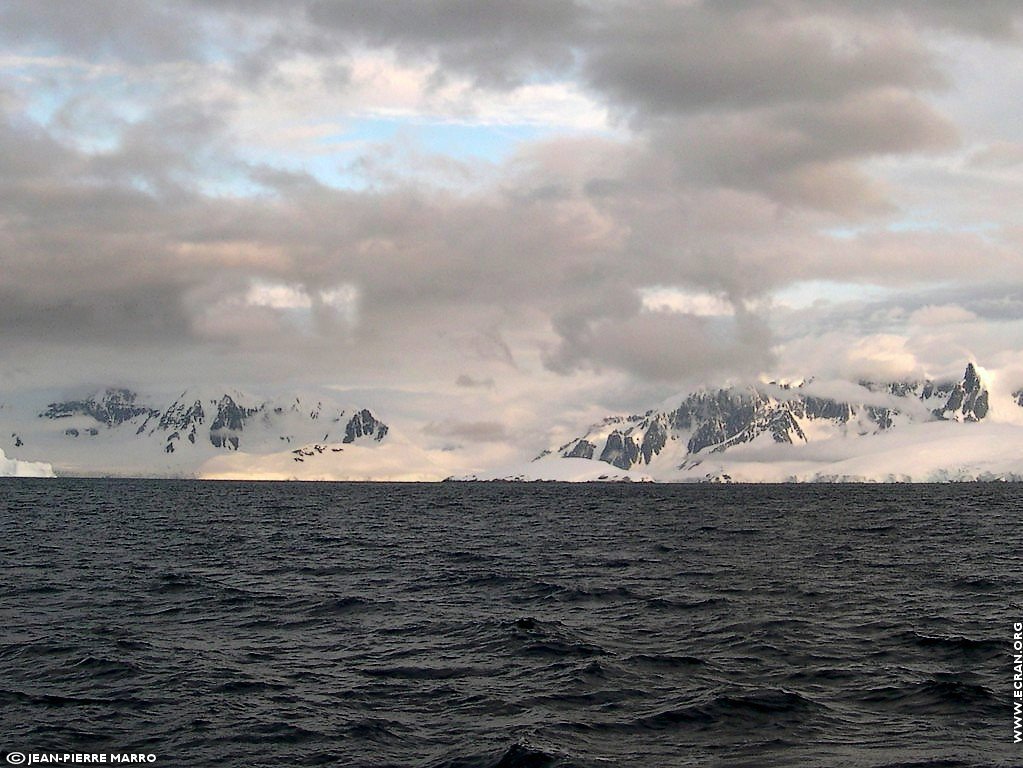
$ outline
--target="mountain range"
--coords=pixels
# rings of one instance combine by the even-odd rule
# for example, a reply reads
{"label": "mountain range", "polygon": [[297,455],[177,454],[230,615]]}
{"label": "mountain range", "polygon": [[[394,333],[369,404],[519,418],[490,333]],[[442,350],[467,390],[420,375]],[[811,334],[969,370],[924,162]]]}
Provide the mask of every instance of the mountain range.
{"label": "mountain range", "polygon": [[1017,390],[996,400],[975,364],[970,362],[961,379],[846,383],[803,381],[797,384],[773,382],[696,391],[682,396],[667,406],[631,416],[609,416],[569,441],[543,451],[529,465],[496,472],[490,479],[587,479],[736,482],[1017,480],[1023,477],[1023,394]]}
{"label": "mountain range", "polygon": [[266,400],[234,390],[187,389],[165,403],[125,388],[111,387],[77,398],[49,402],[35,412],[8,404],[0,405],[0,444],[10,457],[49,462],[63,474],[103,475],[194,476],[203,474],[204,465],[224,455],[279,455],[296,465],[327,450],[337,454],[385,441],[390,428],[366,408],[344,407],[321,397],[292,396]]}
{"label": "mountain range", "polygon": [[[1023,480],[1023,390],[991,385],[999,378],[970,362],[960,378],[845,382],[765,382],[691,391],[638,415],[611,415],[571,438],[543,451],[531,461],[451,479],[626,480],[742,482]],[[228,388],[191,388],[166,399],[112,386],[75,398],[0,403],[0,474],[46,474],[51,466],[58,474],[275,479],[440,479],[450,474],[451,455],[429,446],[422,437],[405,439],[366,407],[341,405],[319,393],[265,399]]]}

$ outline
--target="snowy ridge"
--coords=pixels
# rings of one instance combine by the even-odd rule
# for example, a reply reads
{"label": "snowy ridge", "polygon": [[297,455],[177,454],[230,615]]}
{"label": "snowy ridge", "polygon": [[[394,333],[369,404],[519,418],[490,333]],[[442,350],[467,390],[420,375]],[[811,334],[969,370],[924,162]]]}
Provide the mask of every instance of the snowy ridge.
{"label": "snowy ridge", "polygon": [[855,385],[823,385],[811,380],[795,385],[773,383],[699,391],[682,396],[676,408],[651,410],[642,415],[609,417],[589,428],[584,434],[536,457],[533,474],[558,479],[557,461],[581,461],[663,481],[750,482],[906,481],[1017,480],[1023,477],[1023,432],[1017,413],[1023,405],[1023,392],[1014,391],[1011,397],[994,398],[979,369],[970,362],[961,380],[880,382],[861,381]]}
{"label": "snowy ridge", "polygon": [[37,394],[0,404],[0,473],[329,480],[395,480],[490,479],[579,481],[762,482],[1023,480],[1023,389],[1011,387],[1011,376],[985,371],[970,363],[961,378],[934,381],[762,383],[696,391],[679,396],[671,405],[638,415],[607,417],[581,434],[527,463],[493,469],[423,439],[423,432],[409,440],[364,407],[335,403],[326,391],[265,398],[227,387],[186,389],[165,397],[141,394],[125,388],[108,388],[80,396],[56,398]]}
{"label": "snowy ridge", "polygon": [[319,395],[289,396],[265,399],[230,388],[186,389],[169,398],[146,396],[124,388],[107,388],[87,395],[38,405],[30,403],[19,409],[8,405],[0,409],[0,434],[9,435],[5,448],[20,458],[51,461],[59,473],[158,476],[196,476],[207,462],[225,454],[260,455],[283,453],[294,463],[302,462],[308,444],[377,445],[386,440],[390,428],[368,409],[341,405]]}

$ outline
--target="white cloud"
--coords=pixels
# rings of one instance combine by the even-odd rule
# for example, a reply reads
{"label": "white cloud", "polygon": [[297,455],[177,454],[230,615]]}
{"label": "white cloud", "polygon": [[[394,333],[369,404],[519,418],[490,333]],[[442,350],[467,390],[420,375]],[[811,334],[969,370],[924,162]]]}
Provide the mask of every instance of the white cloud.
{"label": "white cloud", "polygon": [[857,340],[848,353],[848,363],[853,371],[860,371],[866,374],[872,374],[882,380],[896,380],[913,377],[920,369],[919,363],[912,351],[907,347],[907,338],[894,334],[875,334]]}
{"label": "white cloud", "polygon": [[333,310],[350,325],[354,326],[358,320],[359,302],[359,289],[353,284],[343,284],[336,287],[318,293],[319,300],[325,305]]}
{"label": "white cloud", "polygon": [[288,310],[293,309],[310,309],[312,305],[312,300],[303,288],[299,286],[258,282],[254,282],[245,297],[245,302],[250,305]]}
{"label": "white cloud", "polygon": [[641,301],[645,309],[658,312],[673,312],[704,317],[727,316],[734,315],[734,306],[724,297],[703,292],[693,292],[671,287],[657,286],[640,289]]}

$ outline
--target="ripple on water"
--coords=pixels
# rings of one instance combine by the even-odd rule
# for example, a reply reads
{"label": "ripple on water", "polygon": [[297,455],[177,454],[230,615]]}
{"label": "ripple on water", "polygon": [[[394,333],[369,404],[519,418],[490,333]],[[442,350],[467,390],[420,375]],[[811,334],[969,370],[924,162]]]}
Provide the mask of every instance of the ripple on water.
{"label": "ripple on water", "polygon": [[1006,737],[1011,628],[1020,611],[1009,607],[1008,585],[1023,583],[1023,562],[1004,521],[1023,505],[1023,486],[985,486],[982,504],[971,486],[603,486],[548,484],[308,484],[58,480],[46,482],[0,480],[0,562],[14,564],[0,580],[0,704],[9,743],[82,752],[145,748],[172,764],[246,768],[281,764],[501,768],[541,766],[679,766],[1013,766],[1019,763]]}

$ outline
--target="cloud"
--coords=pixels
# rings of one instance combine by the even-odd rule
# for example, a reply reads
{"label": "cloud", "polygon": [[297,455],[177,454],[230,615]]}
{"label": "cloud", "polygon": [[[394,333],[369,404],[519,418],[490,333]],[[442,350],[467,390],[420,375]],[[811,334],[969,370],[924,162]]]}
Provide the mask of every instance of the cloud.
{"label": "cloud", "polygon": [[972,153],[969,159],[971,164],[980,168],[990,168],[995,169],[1012,168],[1023,164],[1023,143],[1000,141],[978,149]]}
{"label": "cloud", "polygon": [[[920,2],[547,2],[304,2],[219,0],[200,3],[6,3],[0,22],[0,334],[3,360],[43,382],[58,375],[89,380],[122,364],[125,348],[146,376],[302,380],[434,392],[418,418],[446,440],[517,439],[547,428],[555,408],[590,417],[580,398],[631,404],[694,381],[707,383],[777,369],[875,375],[942,368],[966,352],[1007,359],[1020,348],[1019,192],[1014,176],[1023,135],[1001,112],[974,111],[950,49],[979,62],[1019,44],[1019,4]],[[773,295],[795,285],[823,285],[820,307],[784,307]],[[860,288],[884,290],[884,300],[845,301]],[[996,76],[977,66],[978,86],[996,91]],[[451,397],[465,413],[435,413]]]}
{"label": "cloud", "polygon": [[478,379],[463,373],[458,376],[455,381],[456,386],[464,388],[472,388],[493,389],[495,385],[494,379],[489,377],[487,378]]}
{"label": "cloud", "polygon": [[89,57],[121,59],[134,62],[175,60],[181,57],[197,55],[201,38],[193,17],[172,5],[131,0],[56,0],[43,5],[27,0],[10,0],[0,11],[0,28],[2,37],[15,44],[39,43],[44,47],[54,44],[67,53]]}
{"label": "cloud", "polygon": [[48,345],[88,343],[97,341],[110,345],[125,345],[150,343],[171,344],[187,339],[190,335],[192,320],[183,309],[181,286],[154,282],[133,286],[128,290],[79,290],[62,295],[44,296],[26,296],[16,289],[0,288],[0,338]]}
{"label": "cloud", "polygon": [[560,0],[511,0],[507,2],[482,4],[468,0],[443,0],[427,3],[404,0],[386,4],[365,0],[343,0],[339,2],[312,2],[307,6],[310,23],[342,33],[374,47],[393,47],[401,54],[418,57],[425,51],[436,57],[443,71],[468,72],[482,84],[506,88],[521,84],[537,69],[561,69],[572,65],[570,44],[583,20],[583,3]]}
{"label": "cloud", "polygon": [[442,422],[430,422],[422,428],[423,433],[429,436],[445,438],[477,443],[485,443],[489,442],[498,443],[506,442],[509,438],[508,432],[502,423],[491,421],[477,421],[471,422],[465,421],[450,420]]}
{"label": "cloud", "polygon": [[644,2],[631,12],[616,14],[603,25],[585,70],[593,85],[627,108],[638,110],[642,116],[728,110],[807,102],[827,103],[892,85],[915,87],[940,85],[941,77],[918,38],[899,26],[859,25],[854,35],[825,9],[805,4],[695,3],[683,5],[663,2]]}
{"label": "cloud", "polygon": [[848,351],[847,363],[850,367],[850,372],[884,381],[912,378],[919,370],[920,366],[915,356],[907,347],[906,338],[892,334],[876,334],[857,340]]}
{"label": "cloud", "polygon": [[977,317],[974,313],[959,306],[953,305],[944,305],[940,306],[928,305],[913,312],[908,319],[909,323],[921,326],[935,326],[975,321]]}
{"label": "cloud", "polygon": [[310,309],[312,305],[312,300],[302,288],[284,284],[270,284],[258,282],[252,285],[245,297],[245,302],[250,305],[270,307],[276,309]]}
{"label": "cloud", "polygon": [[753,374],[770,366],[769,330],[762,322],[742,311],[727,322],[714,322],[698,315],[660,312],[642,312],[636,315],[626,314],[616,319],[600,317],[592,320],[569,316],[560,320],[561,343],[545,358],[551,370],[566,372],[582,368],[613,367],[628,371],[642,379],[677,381],[714,375],[725,378],[738,373]]}
{"label": "cloud", "polygon": [[644,309],[652,311],[673,312],[706,317],[729,316],[734,314],[734,307],[722,297],[707,293],[694,293],[672,288],[660,287],[653,287],[640,290],[641,299]]}

